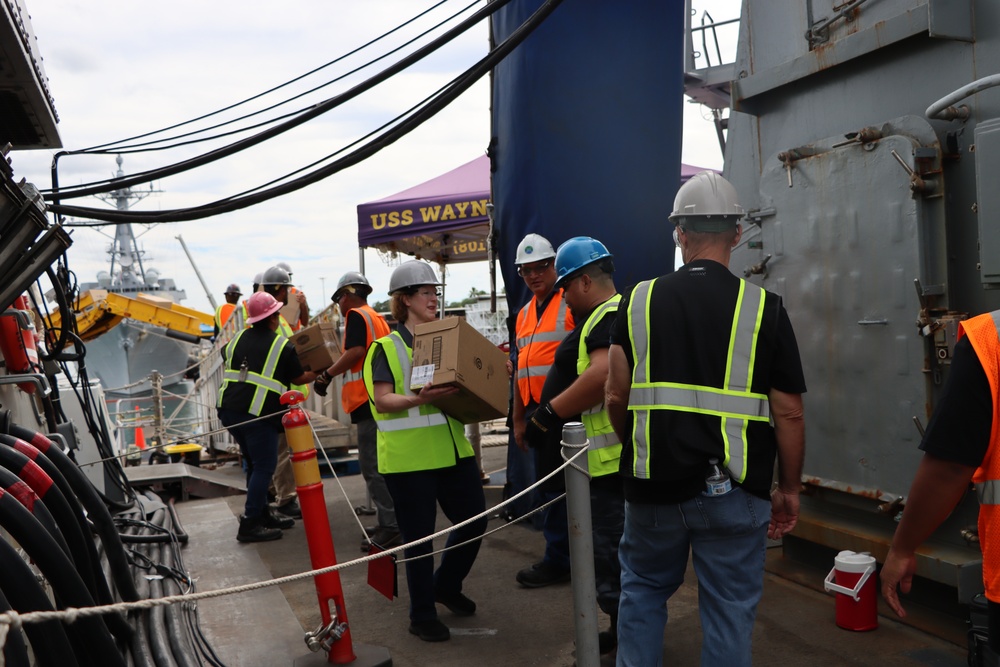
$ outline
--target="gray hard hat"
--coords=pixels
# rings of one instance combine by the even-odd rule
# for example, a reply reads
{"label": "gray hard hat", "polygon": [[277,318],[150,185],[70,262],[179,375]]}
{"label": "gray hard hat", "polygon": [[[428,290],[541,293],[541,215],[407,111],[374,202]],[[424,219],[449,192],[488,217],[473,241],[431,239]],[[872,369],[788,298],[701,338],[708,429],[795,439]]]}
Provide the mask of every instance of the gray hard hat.
{"label": "gray hard hat", "polygon": [[263,273],[257,273],[254,277],[253,281],[253,285],[256,287],[260,285],[263,278]]}
{"label": "gray hard hat", "polygon": [[274,285],[278,286],[289,285],[291,284],[289,273],[278,266],[272,266],[263,273],[260,285],[270,286]]}
{"label": "gray hard hat", "polygon": [[440,286],[441,284],[431,266],[424,262],[417,260],[411,260],[403,263],[393,271],[390,279],[389,290],[390,295],[400,290],[421,285],[429,285]]}
{"label": "gray hard hat", "polygon": [[332,301],[336,301],[343,291],[347,288],[353,293],[366,298],[372,291],[369,281],[362,273],[355,271],[349,271],[340,278],[331,299]]}
{"label": "gray hard hat", "polygon": [[278,262],[275,266],[282,269],[287,272],[290,279],[293,273],[293,272],[289,264],[285,262]]}

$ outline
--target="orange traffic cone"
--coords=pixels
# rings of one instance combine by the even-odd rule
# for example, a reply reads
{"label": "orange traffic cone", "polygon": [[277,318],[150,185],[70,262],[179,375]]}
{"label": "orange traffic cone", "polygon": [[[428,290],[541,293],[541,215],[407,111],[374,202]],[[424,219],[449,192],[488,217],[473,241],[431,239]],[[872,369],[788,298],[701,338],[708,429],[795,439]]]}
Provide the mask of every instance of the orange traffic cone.
{"label": "orange traffic cone", "polygon": [[[143,429],[140,425],[135,428],[135,445],[141,450],[146,450],[146,444],[144,436]],[[136,409],[137,421],[139,414],[139,408],[137,405]]]}

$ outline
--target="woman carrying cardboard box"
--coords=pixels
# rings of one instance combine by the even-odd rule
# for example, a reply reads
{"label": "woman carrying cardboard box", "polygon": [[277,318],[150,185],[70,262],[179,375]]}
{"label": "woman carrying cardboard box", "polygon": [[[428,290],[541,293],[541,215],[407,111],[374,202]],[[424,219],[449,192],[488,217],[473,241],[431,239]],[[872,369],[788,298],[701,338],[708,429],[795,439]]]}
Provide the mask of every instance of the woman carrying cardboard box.
{"label": "woman carrying cardboard box", "polygon": [[[364,380],[378,429],[378,467],[393,497],[398,525],[405,542],[409,543],[434,534],[438,503],[453,525],[485,511],[485,499],[473,449],[465,436],[463,425],[436,408],[431,402],[458,391],[453,387],[436,387],[428,383],[415,393],[410,387],[413,336],[416,325],[437,320],[439,282],[430,265],[414,259],[397,266],[390,279],[391,312],[399,324],[394,332],[372,343],[365,361]],[[459,617],[475,614],[476,604],[462,593],[462,585],[477,556],[487,521],[483,518],[448,534],[447,547],[435,571],[430,541],[405,549],[407,584],[410,596],[410,632],[425,641],[444,641],[450,638],[450,630],[438,617],[435,603],[440,603]]]}

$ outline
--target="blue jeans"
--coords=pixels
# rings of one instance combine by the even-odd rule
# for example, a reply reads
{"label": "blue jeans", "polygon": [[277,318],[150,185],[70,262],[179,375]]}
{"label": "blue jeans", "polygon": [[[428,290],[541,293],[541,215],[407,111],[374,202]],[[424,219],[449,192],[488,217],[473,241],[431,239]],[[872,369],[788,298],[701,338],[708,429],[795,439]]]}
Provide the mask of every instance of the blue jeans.
{"label": "blue jeans", "polygon": [[271,420],[255,421],[245,425],[242,423],[256,418],[254,416],[243,412],[219,408],[218,413],[219,419],[238,443],[244,460],[247,482],[247,493],[245,502],[244,515],[248,518],[255,518],[263,515],[267,502],[267,492],[276,467],[279,430]]}
{"label": "blue jeans", "polygon": [[[480,473],[475,457],[460,459],[455,466],[431,470],[383,474],[394,502],[397,522],[403,538],[408,543],[434,533],[438,504],[453,525],[485,511],[485,501]],[[416,622],[436,619],[435,593],[451,595],[461,592],[464,579],[471,570],[481,545],[481,538],[488,524],[485,517],[448,534],[446,546],[450,547],[471,540],[469,544],[445,551],[440,557],[440,564],[435,572],[433,557],[428,556],[433,550],[432,541],[405,549],[405,570],[410,599],[410,620]]]}
{"label": "blue jeans", "polygon": [[736,486],[730,493],[715,497],[699,495],[680,504],[661,505],[626,503],[624,532],[619,551],[622,573],[622,587],[618,621],[619,643],[616,663],[618,667],[648,667],[662,665],[664,632],[667,619],[667,601],[683,582],[690,549],[698,582],[700,616],[703,633],[701,660],[703,666],[749,667],[751,663],[751,638],[757,606],[762,594],[767,525],[770,519],[770,502],[747,493]]}

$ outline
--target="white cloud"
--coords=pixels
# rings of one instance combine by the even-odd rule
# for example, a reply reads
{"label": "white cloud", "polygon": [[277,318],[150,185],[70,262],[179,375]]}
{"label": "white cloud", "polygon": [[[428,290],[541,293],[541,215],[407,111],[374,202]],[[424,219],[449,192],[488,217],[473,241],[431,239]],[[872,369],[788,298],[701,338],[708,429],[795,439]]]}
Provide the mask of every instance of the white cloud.
{"label": "white cloud", "polygon": [[[115,0],[88,2],[26,0],[61,122],[59,128],[67,151],[148,132],[221,108],[309,71],[390,30],[432,3],[407,0],[367,0],[363,2],[298,1],[284,4],[189,0],[155,3]],[[209,304],[175,236],[182,235],[217,301],[226,285],[235,281],[247,290],[254,274],[281,259],[291,264],[314,309],[325,305],[339,275],[358,266],[356,205],[381,198],[448,171],[484,153],[490,139],[489,88],[484,79],[433,120],[370,159],[313,186],[257,206],[205,220],[152,227],[140,238],[155,267],[187,290],[189,307],[209,310]],[[489,45],[484,23],[431,59],[342,108],[261,146],[207,167],[154,183],[162,192],[136,206],[146,211],[199,205],[244,191],[335,151],[427,96],[484,55]],[[714,129],[693,105],[687,109],[683,161],[708,167],[722,167]],[[89,281],[108,264],[104,252],[109,241],[92,230],[79,229],[68,256],[81,281]],[[117,170],[113,155],[63,157],[59,175],[63,186],[107,178]],[[16,176],[48,188],[51,151],[19,152],[12,157]],[[485,262],[449,268],[449,296],[465,297],[471,287],[488,288],[489,272]],[[123,156],[128,174],[157,167],[203,152],[205,144],[175,150]],[[302,91],[364,62],[368,56],[356,55],[278,93],[274,100]],[[373,72],[368,70],[281,108],[295,110],[346,89]],[[392,270],[372,251],[366,252],[366,267],[380,299]],[[714,0],[713,17],[738,13],[738,0]],[[460,5],[450,3],[419,23],[426,28]],[[103,206],[94,198],[66,202],[87,206]]]}

